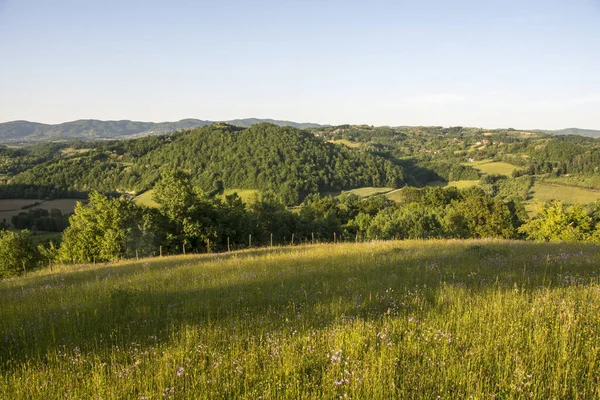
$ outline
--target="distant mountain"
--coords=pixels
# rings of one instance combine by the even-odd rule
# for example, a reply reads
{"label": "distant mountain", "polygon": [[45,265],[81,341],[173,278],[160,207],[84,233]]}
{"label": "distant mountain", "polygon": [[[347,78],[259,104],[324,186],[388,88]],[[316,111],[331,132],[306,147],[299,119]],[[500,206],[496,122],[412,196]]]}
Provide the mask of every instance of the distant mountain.
{"label": "distant mountain", "polygon": [[600,130],[583,129],[575,128],[568,128],[564,129],[551,131],[546,131],[544,132],[550,133],[554,135],[577,135],[591,137],[600,137]]}
{"label": "distant mountain", "polygon": [[[213,121],[194,119],[186,119],[174,122],[163,122],[159,123],[124,120],[119,121],[79,120],[54,125],[23,121],[16,121],[0,123],[0,143],[28,143],[42,141],[73,140],[124,139],[164,134],[184,129],[191,129],[203,126],[210,125]],[[219,121],[242,127],[247,127],[264,122],[268,122],[280,126],[289,126],[301,129],[320,127],[321,125],[310,123],[300,123],[267,119],[247,118],[249,119],[238,119],[227,121]]]}

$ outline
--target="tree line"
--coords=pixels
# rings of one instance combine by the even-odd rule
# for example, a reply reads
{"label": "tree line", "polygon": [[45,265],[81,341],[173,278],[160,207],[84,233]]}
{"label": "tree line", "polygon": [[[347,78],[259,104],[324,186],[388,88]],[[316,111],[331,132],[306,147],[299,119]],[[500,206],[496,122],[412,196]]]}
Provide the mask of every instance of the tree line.
{"label": "tree line", "polygon": [[161,207],[153,208],[138,205],[126,196],[118,198],[92,191],[88,204],[78,203],[63,234],[60,246],[33,246],[26,231],[16,232],[5,230],[0,233],[0,276],[18,274],[29,268],[50,263],[90,263],[130,258],[194,252],[212,252],[259,246],[282,245],[316,242],[443,238],[493,238],[600,242],[600,205],[589,209],[579,205],[567,206],[559,202],[547,203],[536,218],[530,220],[518,199],[502,200],[477,187],[466,189],[428,187],[402,189],[402,202],[396,203],[382,195],[362,199],[352,194],[337,196],[308,195],[299,207],[290,210],[278,197],[266,192],[247,204],[234,194],[222,199],[194,189],[190,175],[179,170],[164,172],[155,188],[154,197]]}

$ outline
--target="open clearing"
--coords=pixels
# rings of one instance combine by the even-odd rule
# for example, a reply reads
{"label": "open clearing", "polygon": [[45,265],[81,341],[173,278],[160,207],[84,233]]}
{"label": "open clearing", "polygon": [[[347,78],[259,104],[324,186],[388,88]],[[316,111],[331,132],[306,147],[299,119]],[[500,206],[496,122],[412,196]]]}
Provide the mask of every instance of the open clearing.
{"label": "open clearing", "polygon": [[468,165],[478,170],[484,174],[497,174],[501,175],[510,176],[514,170],[519,168],[509,163],[501,162],[496,162],[489,160],[479,161],[470,163],[466,163],[463,165]]}
{"label": "open clearing", "polygon": [[428,186],[447,187],[456,187],[460,189],[468,188],[469,187],[476,186],[479,184],[479,180],[460,180],[458,181],[443,182],[441,181],[430,182]]}
{"label": "open clearing", "polygon": [[[78,201],[84,201],[81,199],[62,199],[48,200],[26,199],[0,199],[0,220],[1,222],[4,218],[9,224],[12,216],[17,215],[21,212],[25,212],[31,209],[45,209],[49,210],[54,209],[58,209],[63,213],[72,213],[77,202]],[[26,209],[22,208],[36,203],[40,203],[39,205]]]}
{"label": "open clearing", "polygon": [[235,189],[226,189],[221,196],[222,199],[225,199],[225,196],[230,195],[234,194],[232,193],[237,193],[244,203],[249,203],[253,201],[260,194],[260,190],[250,189],[237,189],[233,188]]}
{"label": "open clearing", "polygon": [[541,182],[535,182],[530,191],[530,195],[534,199],[529,203],[544,202],[554,199],[560,200],[565,203],[576,204],[585,204],[594,202],[600,199],[600,191],[576,187],[559,185]]}
{"label": "open clearing", "polygon": [[149,207],[155,208],[159,207],[159,204],[153,200],[153,197],[154,189],[151,189],[135,197],[134,200],[137,204],[142,205]]}
{"label": "open clearing", "polygon": [[357,148],[361,146],[361,143],[353,142],[350,141],[346,139],[341,139],[337,140],[331,140],[328,142],[336,144],[342,144],[348,147],[353,148]]}
{"label": "open clearing", "polygon": [[417,241],[303,246],[243,251],[229,254],[176,256],[93,266],[63,266],[0,282],[0,398],[15,399],[80,398],[191,398],[198,399],[231,398],[299,399],[368,398],[452,399],[457,398],[598,398],[600,390],[600,286],[598,282],[600,246],[592,244],[544,244],[528,242],[456,241]]}
{"label": "open clearing", "polygon": [[342,193],[351,193],[356,195],[362,198],[368,197],[379,194],[384,194],[395,190],[394,188],[384,187],[363,187],[354,189],[342,191]]}

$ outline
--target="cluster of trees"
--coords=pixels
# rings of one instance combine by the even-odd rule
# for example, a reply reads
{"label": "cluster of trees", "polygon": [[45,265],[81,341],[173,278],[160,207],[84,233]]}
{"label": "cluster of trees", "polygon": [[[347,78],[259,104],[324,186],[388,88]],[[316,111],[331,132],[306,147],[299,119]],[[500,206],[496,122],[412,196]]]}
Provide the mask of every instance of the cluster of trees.
{"label": "cluster of trees", "polygon": [[422,189],[406,187],[402,191],[402,202],[396,203],[381,195],[363,199],[351,193],[336,197],[309,195],[299,207],[290,210],[277,196],[265,194],[246,204],[235,194],[221,199],[196,190],[193,186],[189,174],[179,171],[170,171],[163,174],[155,189],[155,199],[161,206],[157,208],[140,207],[127,197],[108,197],[97,192],[91,193],[88,205],[79,203],[70,219],[59,248],[33,246],[26,230],[19,233],[4,230],[0,232],[0,277],[15,274],[49,260],[62,263],[87,263],[162,254],[178,254],[184,252],[207,252],[274,244],[287,244],[317,241],[446,238],[525,238],[535,240],[600,241],[600,205],[588,210],[582,206],[566,206],[559,202],[549,202],[535,219],[529,220],[519,200],[504,201],[487,193],[480,186],[466,189],[426,187]]}
{"label": "cluster of trees", "polygon": [[11,222],[14,228],[19,229],[36,230],[52,232],[62,232],[69,226],[69,214],[63,214],[60,210],[56,209],[47,210],[47,209],[37,209],[24,211],[12,217]]}
{"label": "cluster of trees", "polygon": [[64,190],[114,192],[120,190],[149,190],[158,180],[160,167],[181,168],[190,174],[192,186],[208,193],[226,188],[255,189],[274,192],[286,205],[297,205],[309,194],[368,186],[400,187],[405,183],[402,168],[386,159],[368,152],[352,150],[325,142],[308,132],[289,127],[281,127],[264,123],[245,129],[223,124],[215,124],[190,131],[158,137],[142,138],[99,146],[84,154],[78,154],[38,165],[14,177],[14,183],[44,185]]}

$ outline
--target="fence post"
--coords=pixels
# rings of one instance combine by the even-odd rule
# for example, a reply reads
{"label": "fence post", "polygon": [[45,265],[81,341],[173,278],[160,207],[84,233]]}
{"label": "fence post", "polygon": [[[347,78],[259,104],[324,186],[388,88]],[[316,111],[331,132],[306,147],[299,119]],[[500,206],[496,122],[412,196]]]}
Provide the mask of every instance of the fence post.
{"label": "fence post", "polygon": [[270,237],[270,246],[272,249],[273,245],[273,235],[271,232]]}
{"label": "fence post", "polygon": [[139,258],[138,249],[136,249],[136,261],[139,261]]}
{"label": "fence post", "polygon": [[294,238],[295,234],[293,232],[292,235],[291,244],[293,247],[294,243]]}
{"label": "fence post", "polygon": [[312,232],[311,235],[312,237],[311,244],[314,244],[315,240],[314,236],[314,232]]}
{"label": "fence post", "polygon": [[335,231],[334,234],[334,239],[333,243],[335,244],[337,242],[336,233]]}
{"label": "fence post", "polygon": [[159,256],[162,257],[162,246],[163,245],[159,246]]}
{"label": "fence post", "polygon": [[52,261],[53,260],[49,259],[49,267],[51,273],[52,271]]}
{"label": "fence post", "polygon": [[251,234],[249,234],[249,248],[253,247],[252,246],[252,241]]}
{"label": "fence post", "polygon": [[183,255],[187,254],[186,253],[185,247],[185,243],[183,243],[182,246],[183,251]]}
{"label": "fence post", "polygon": [[227,251],[230,252],[230,239],[231,238],[227,237]]}

